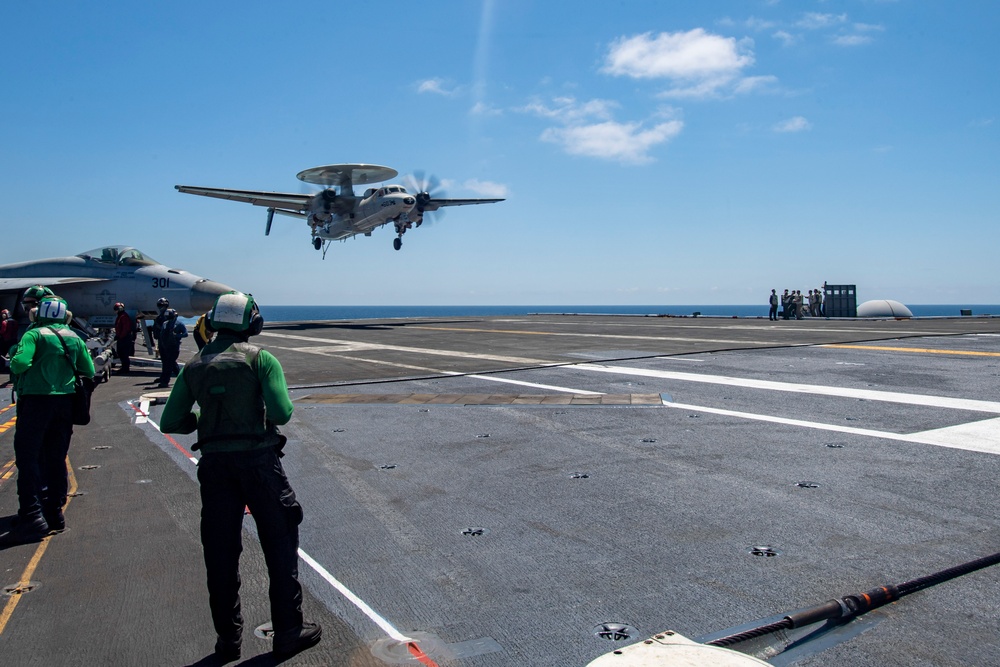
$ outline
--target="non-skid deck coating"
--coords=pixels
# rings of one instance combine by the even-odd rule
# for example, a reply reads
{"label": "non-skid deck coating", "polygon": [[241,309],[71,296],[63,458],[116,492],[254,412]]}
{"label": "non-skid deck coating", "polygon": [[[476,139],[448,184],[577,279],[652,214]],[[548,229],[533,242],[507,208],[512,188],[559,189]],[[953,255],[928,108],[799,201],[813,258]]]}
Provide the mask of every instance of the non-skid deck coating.
{"label": "non-skid deck coating", "polygon": [[489,405],[578,405],[597,406],[662,405],[662,397],[658,394],[585,394],[581,395],[573,394],[411,394],[310,394],[297,399],[296,403],[333,405],[354,404],[411,405],[454,405],[458,406]]}
{"label": "non-skid deck coating", "polygon": [[[999,550],[1000,319],[787,321],[546,315],[523,317],[421,319],[269,325],[257,340],[282,362],[296,406],[283,463],[306,513],[301,532],[300,577],[306,589],[305,613],[325,625],[325,641],[286,665],[583,665],[608,651],[667,629],[704,640],[765,617],[924,575]],[[191,436],[166,437],[157,430],[163,395],[155,390],[157,368],[102,384],[95,395],[94,422],[75,433],[68,462],[78,491],[66,509],[68,530],[41,543],[0,550],[0,585],[12,591],[0,610],[0,663],[15,665],[211,665],[212,636],[198,532],[199,503]],[[1000,571],[985,570],[917,593],[770,660],[775,665],[1000,665]],[[268,620],[264,562],[248,520],[242,568],[244,587],[244,662],[271,665],[267,640],[253,633]],[[12,409],[0,403],[0,515],[16,511]]]}

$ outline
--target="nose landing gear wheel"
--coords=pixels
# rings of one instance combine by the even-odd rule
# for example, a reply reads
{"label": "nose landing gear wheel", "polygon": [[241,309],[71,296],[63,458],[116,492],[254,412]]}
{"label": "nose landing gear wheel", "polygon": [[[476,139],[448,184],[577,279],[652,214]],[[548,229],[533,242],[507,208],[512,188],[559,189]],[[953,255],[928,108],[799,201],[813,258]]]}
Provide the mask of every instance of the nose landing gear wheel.
{"label": "nose landing gear wheel", "polygon": [[322,240],[318,237],[317,237],[313,239],[313,245],[316,250],[320,250],[322,245]]}
{"label": "nose landing gear wheel", "polygon": [[400,250],[402,243],[401,244],[401,239],[397,237],[393,241],[393,246],[396,251]]}

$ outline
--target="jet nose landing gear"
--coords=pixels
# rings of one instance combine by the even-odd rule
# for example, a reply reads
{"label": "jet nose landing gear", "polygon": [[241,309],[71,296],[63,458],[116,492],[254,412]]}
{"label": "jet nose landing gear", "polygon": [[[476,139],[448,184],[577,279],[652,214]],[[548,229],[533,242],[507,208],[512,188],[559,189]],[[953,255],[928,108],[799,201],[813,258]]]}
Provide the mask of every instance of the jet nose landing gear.
{"label": "jet nose landing gear", "polygon": [[401,248],[402,243],[401,238],[398,237],[393,240],[393,246],[396,251],[400,250]]}

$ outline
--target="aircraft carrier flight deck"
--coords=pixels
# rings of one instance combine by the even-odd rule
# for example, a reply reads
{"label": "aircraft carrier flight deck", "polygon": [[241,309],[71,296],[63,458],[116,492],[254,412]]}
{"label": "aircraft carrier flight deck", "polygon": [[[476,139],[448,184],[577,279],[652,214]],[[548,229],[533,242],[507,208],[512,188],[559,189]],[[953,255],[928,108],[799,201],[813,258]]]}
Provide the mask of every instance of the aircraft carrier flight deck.
{"label": "aircraft carrier flight deck", "polygon": [[[1000,318],[822,319],[770,322],[764,319],[534,315],[276,323],[254,339],[282,362],[295,406],[282,462],[306,515],[299,533],[305,615],[325,628],[321,644],[284,662],[289,665],[579,666],[668,630],[702,643],[849,594],[907,581],[1000,551]],[[68,460],[72,483],[64,533],[0,550],[0,663],[7,665],[211,665],[214,641],[201,554],[194,436],[167,436],[157,429],[166,393],[156,388],[158,363],[139,350],[130,375],[114,375],[95,391],[91,425],[76,428]],[[988,567],[925,589],[813,635],[780,632],[732,647],[776,665],[1000,666],[1000,567]],[[242,562],[245,665],[277,664],[269,652],[266,567],[248,517]],[[9,523],[18,508],[13,450],[14,414],[8,386],[0,392],[0,521]],[[194,352],[188,337],[180,360]]]}

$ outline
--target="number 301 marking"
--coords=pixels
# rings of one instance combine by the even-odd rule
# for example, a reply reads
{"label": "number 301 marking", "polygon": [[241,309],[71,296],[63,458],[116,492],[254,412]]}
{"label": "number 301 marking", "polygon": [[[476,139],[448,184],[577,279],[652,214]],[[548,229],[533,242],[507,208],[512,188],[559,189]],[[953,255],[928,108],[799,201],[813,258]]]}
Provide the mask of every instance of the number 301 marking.
{"label": "number 301 marking", "polygon": [[170,287],[170,277],[164,277],[160,278],[154,277],[152,280],[152,287],[155,289],[166,289]]}

